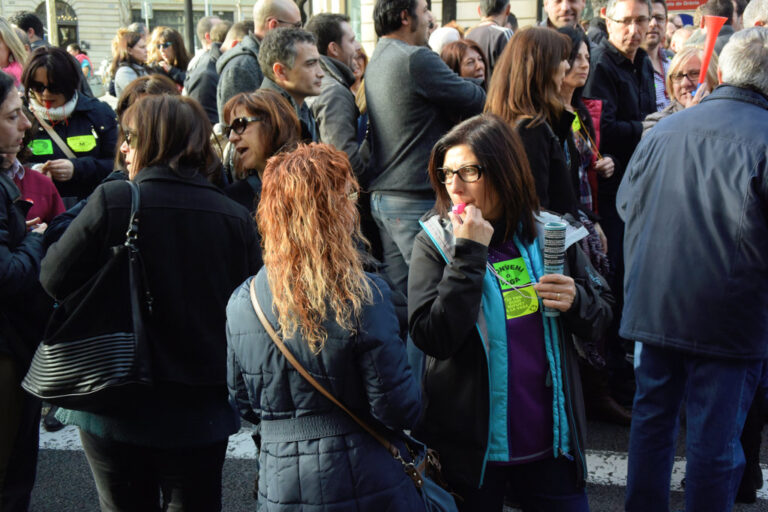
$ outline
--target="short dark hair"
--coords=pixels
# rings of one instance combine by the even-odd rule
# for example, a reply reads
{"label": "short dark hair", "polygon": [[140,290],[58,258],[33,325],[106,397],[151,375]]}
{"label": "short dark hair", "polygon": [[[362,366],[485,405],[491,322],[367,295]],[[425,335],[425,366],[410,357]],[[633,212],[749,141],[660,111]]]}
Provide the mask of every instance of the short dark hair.
{"label": "short dark hair", "polygon": [[0,104],[4,103],[8,96],[11,91],[16,91],[14,80],[10,75],[0,70]]}
{"label": "short dark hair", "polygon": [[222,20],[210,30],[211,42],[223,43],[225,39],[228,32],[233,24],[231,21],[226,20]]}
{"label": "short dark hair", "polygon": [[14,16],[11,20],[11,22],[20,28],[26,33],[30,27],[33,29],[36,36],[40,38],[44,38],[44,29],[43,24],[39,17],[33,13],[28,11],[21,11]]}
{"label": "short dark hair", "polygon": [[727,19],[725,23],[727,26],[731,24],[733,13],[733,4],[732,0],[709,0],[704,4],[702,6],[702,16],[707,15],[721,16]]}
{"label": "short dark hair", "polygon": [[[666,17],[668,14],[668,9],[667,5],[666,0],[652,0],[652,4],[656,4],[656,3],[660,4],[664,7],[665,15]],[[651,14],[652,16],[652,11]]]}
{"label": "short dark hair", "polygon": [[412,17],[417,17],[416,9],[417,7],[417,0],[377,0],[374,9],[373,17],[375,31],[378,37],[382,37],[398,30],[402,25],[400,14],[405,10]]}
{"label": "short dark hair", "polygon": [[315,37],[312,33],[300,28],[290,28],[286,27],[272,30],[267,33],[262,41],[259,50],[258,60],[263,74],[274,81],[275,76],[272,67],[276,61],[292,68],[294,65],[297,54],[296,43],[308,43],[316,46],[316,41]]}
{"label": "short dark hair", "polygon": [[350,21],[350,17],[342,14],[328,13],[321,13],[311,17],[304,28],[315,35],[317,39],[317,45],[319,53],[323,55],[327,55],[328,46],[332,41],[340,45],[343,34],[341,27],[342,23]]}
{"label": "short dark hair", "polygon": [[520,135],[501,118],[492,114],[486,113],[471,118],[457,125],[437,142],[432,150],[428,168],[429,177],[436,194],[435,208],[441,216],[446,217],[451,205],[451,201],[445,186],[438,178],[438,168],[442,167],[447,152],[450,148],[461,145],[466,145],[470,147],[482,169],[482,179],[487,181],[485,190],[494,190],[498,195],[503,209],[504,239],[510,239],[519,229],[521,240],[531,243],[536,236],[534,217],[534,213],[540,209],[534,180]]}
{"label": "short dark hair", "polygon": [[199,41],[202,46],[205,40],[205,34],[210,33],[213,26],[213,20],[220,19],[216,16],[205,16],[200,19],[197,23],[196,28],[196,34]]}
{"label": "short dark hair", "polygon": [[509,3],[509,0],[481,0],[480,5],[480,9],[482,13],[486,16],[494,16],[499,14],[503,12],[503,11]]}
{"label": "short dark hair", "polygon": [[742,16],[746,7],[749,3],[748,0],[733,0],[735,4],[736,10],[736,12],[738,16]]}
{"label": "short dark hair", "polygon": [[69,102],[79,87],[81,78],[83,75],[77,60],[63,49],[56,47],[41,46],[32,53],[25,67],[21,80],[27,94],[29,96],[36,71],[40,68],[46,69],[48,84],[55,84]]}

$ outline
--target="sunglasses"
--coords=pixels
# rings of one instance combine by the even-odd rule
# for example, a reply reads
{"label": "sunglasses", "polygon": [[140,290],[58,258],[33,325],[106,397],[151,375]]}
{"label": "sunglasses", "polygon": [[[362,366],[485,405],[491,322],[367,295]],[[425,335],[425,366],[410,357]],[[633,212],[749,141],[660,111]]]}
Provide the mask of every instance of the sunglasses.
{"label": "sunglasses", "polygon": [[42,94],[46,88],[50,94],[63,94],[64,92],[63,90],[54,84],[50,84],[50,83],[46,85],[38,82],[31,82],[29,85],[29,89],[38,94]]}
{"label": "sunglasses", "polygon": [[137,136],[137,132],[131,130],[126,128],[121,128],[126,144],[130,147],[135,147]]}
{"label": "sunglasses", "polygon": [[174,44],[170,41],[166,41],[166,42],[156,44],[157,49],[165,49],[169,48]]}
{"label": "sunglasses", "polygon": [[265,120],[265,118],[260,116],[256,116],[252,117],[241,117],[234,119],[230,125],[223,125],[223,132],[228,139],[233,130],[236,134],[240,135],[244,132],[247,127],[249,123],[256,122],[261,122]]}
{"label": "sunglasses", "polygon": [[291,26],[295,28],[302,28],[302,22],[300,21],[295,22],[291,22],[275,18],[278,23]]}

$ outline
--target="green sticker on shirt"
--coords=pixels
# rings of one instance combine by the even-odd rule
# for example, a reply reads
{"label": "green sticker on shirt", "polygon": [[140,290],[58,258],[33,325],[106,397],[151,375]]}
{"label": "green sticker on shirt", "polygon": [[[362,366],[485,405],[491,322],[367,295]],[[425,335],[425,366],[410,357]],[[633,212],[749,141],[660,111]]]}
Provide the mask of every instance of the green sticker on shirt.
{"label": "green sticker on shirt", "polygon": [[73,151],[78,152],[86,152],[90,151],[95,148],[97,144],[96,139],[93,135],[89,134],[90,135],[85,135],[69,137],[67,139],[67,144]]}
{"label": "green sticker on shirt", "polygon": [[38,156],[47,155],[53,155],[53,145],[51,139],[37,139],[30,142],[29,147],[34,155]]}
{"label": "green sticker on shirt", "polygon": [[522,257],[519,257],[514,259],[493,263],[493,266],[496,271],[507,283],[499,281],[502,290],[510,289],[510,286],[506,283],[516,286],[525,285],[531,283],[530,277]]}
{"label": "green sticker on shirt", "polygon": [[[531,284],[531,280],[524,261],[522,257],[493,263],[493,267],[502,279],[499,279],[499,284],[501,288],[505,306],[506,316],[507,320],[535,313],[538,310],[539,304],[538,298]],[[510,285],[517,287],[522,286],[524,288],[513,289]]]}
{"label": "green sticker on shirt", "polygon": [[538,298],[532,285],[520,289],[503,292],[503,297],[505,305],[506,316],[507,320],[532,314],[538,311],[539,303]]}

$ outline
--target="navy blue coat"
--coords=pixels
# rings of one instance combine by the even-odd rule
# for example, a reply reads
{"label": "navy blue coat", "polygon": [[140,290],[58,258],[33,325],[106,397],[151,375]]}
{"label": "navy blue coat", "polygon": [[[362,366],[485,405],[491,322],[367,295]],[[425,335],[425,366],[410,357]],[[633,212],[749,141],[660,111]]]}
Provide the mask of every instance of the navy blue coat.
{"label": "navy blue coat", "polygon": [[642,140],[629,164],[618,194],[617,209],[625,220],[625,300],[620,334],[625,338],[703,356],[742,359],[765,359],[768,355],[768,159],[768,98],[750,90],[724,85],[719,87],[694,108],[689,108],[663,119]]}
{"label": "navy blue coat", "polygon": [[[116,152],[118,130],[116,115],[109,105],[96,99],[87,97],[81,94],[78,98],[74,111],[66,121],[56,123],[53,127],[55,132],[66,142],[77,157],[73,159],[74,173],[70,181],[53,181],[61,196],[82,199],[89,195],[113,169]],[[38,127],[37,131],[33,136],[31,146],[38,149],[28,159],[28,164],[41,163],[51,160],[68,158],[42,127]]]}
{"label": "navy blue coat", "polygon": [[[405,474],[400,464],[369,434],[356,427],[348,433],[295,441],[271,442],[265,438],[260,442],[259,499],[261,510],[282,512],[292,510],[377,512],[382,511],[403,512],[424,510],[424,504],[412,481]],[[390,288],[379,278],[369,274],[374,290],[374,303],[363,309],[359,335],[352,336],[331,320],[327,321],[328,339],[318,355],[313,355],[307,344],[298,336],[285,340],[287,347],[314,377],[343,403],[362,417],[372,417],[395,430],[412,428],[421,411],[420,390],[408,364],[404,344],[398,333],[398,323],[390,298]],[[249,293],[250,278],[234,292],[227,307],[228,381],[231,397],[243,417],[252,422],[314,416],[338,412],[338,407],[320,394],[292,367],[267,335],[251,305]],[[278,324],[271,307],[273,301],[264,268],[255,277],[258,300],[273,326]]]}

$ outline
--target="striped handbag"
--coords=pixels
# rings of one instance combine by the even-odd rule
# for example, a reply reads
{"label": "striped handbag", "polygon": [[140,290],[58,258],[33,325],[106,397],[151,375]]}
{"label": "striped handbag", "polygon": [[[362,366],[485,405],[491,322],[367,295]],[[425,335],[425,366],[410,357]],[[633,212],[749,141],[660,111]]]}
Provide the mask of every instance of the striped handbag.
{"label": "striped handbag", "polygon": [[[143,266],[137,244],[140,195],[138,185],[128,181],[131,189],[131,215],[125,242],[112,248],[111,256],[101,269],[82,286],[58,303],[47,326],[45,335],[35,353],[30,367],[21,386],[31,394],[53,404],[69,409],[97,412],[107,412],[151,390],[152,378],[143,315],[151,313],[152,297],[148,290]],[[104,314],[105,308],[111,314]]]}

